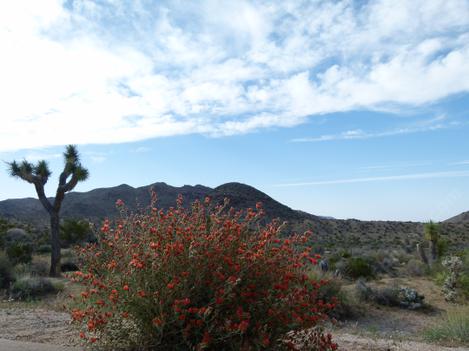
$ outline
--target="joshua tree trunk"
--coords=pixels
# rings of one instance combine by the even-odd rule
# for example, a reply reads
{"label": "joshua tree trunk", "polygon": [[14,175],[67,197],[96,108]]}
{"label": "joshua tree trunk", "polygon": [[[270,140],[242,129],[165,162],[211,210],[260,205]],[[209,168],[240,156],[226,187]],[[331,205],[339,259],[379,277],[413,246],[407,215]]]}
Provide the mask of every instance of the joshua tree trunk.
{"label": "joshua tree trunk", "polygon": [[424,250],[424,249],[420,243],[417,243],[417,251],[423,263],[428,266],[429,264],[429,262]]}
{"label": "joshua tree trunk", "polygon": [[60,275],[60,268],[61,250],[59,236],[59,213],[50,213],[51,237],[51,258],[50,277],[56,277]]}
{"label": "joshua tree trunk", "polygon": [[440,228],[438,224],[432,221],[430,221],[424,225],[424,235],[425,239],[429,241],[430,247],[430,252],[432,263],[436,261],[438,256],[437,247],[438,239],[439,241]]}
{"label": "joshua tree trunk", "polygon": [[430,243],[430,248],[432,260],[434,263],[437,259],[437,241],[435,240],[431,240]]}

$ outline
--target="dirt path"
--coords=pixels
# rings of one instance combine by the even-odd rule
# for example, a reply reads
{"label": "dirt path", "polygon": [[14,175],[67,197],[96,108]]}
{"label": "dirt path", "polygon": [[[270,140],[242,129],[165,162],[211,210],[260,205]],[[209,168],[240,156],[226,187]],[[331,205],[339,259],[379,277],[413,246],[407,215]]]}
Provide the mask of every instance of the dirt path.
{"label": "dirt path", "polygon": [[[78,346],[77,333],[70,324],[70,316],[66,313],[56,311],[43,308],[29,308],[13,307],[11,308],[0,308],[0,351],[78,351],[83,349]],[[339,344],[339,350],[348,351],[469,351],[468,347],[450,348],[413,341],[404,340],[406,335],[394,335],[387,337],[380,335],[375,337],[350,334],[349,331],[355,329],[346,328],[333,331],[335,341]]]}
{"label": "dirt path", "polygon": [[54,345],[50,344],[38,343],[19,341],[14,340],[0,339],[0,351],[78,351],[82,349],[75,347],[70,347]]}
{"label": "dirt path", "polygon": [[[70,324],[70,314],[40,308],[30,309],[13,307],[15,308],[0,308],[0,339],[17,340],[15,341],[45,343],[60,346],[72,346],[77,345],[76,332],[72,328]],[[2,344],[3,340],[0,344],[0,350],[6,348]]]}
{"label": "dirt path", "polygon": [[469,348],[462,347],[452,348],[412,341],[388,339],[365,337],[343,333],[338,334],[334,334],[334,339],[339,345],[339,350],[344,351],[468,351]]}

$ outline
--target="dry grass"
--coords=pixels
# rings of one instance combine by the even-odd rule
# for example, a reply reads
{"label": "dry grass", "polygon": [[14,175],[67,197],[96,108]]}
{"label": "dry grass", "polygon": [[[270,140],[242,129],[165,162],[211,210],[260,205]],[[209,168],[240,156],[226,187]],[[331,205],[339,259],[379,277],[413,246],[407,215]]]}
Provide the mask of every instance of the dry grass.
{"label": "dry grass", "polygon": [[431,342],[441,342],[453,345],[454,344],[462,344],[469,345],[469,306],[458,306],[460,307],[450,309],[441,320],[424,331],[424,335],[425,339]]}

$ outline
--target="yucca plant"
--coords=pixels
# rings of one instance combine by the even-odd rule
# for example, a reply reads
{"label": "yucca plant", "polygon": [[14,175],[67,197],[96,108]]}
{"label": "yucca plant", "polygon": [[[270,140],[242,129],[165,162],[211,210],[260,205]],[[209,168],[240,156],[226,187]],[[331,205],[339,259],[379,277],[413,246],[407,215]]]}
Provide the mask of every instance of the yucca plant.
{"label": "yucca plant", "polygon": [[438,255],[437,254],[437,246],[439,238],[440,228],[438,224],[430,220],[428,223],[425,223],[424,228],[424,233],[425,239],[429,241],[430,242],[430,246],[431,256],[433,261],[436,261]]}

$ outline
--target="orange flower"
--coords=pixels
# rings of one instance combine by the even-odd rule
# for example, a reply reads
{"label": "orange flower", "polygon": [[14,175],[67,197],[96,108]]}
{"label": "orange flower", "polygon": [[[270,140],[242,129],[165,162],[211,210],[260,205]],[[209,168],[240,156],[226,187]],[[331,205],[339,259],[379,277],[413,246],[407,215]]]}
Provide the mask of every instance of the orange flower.
{"label": "orange flower", "polygon": [[162,324],[162,320],[160,318],[156,317],[152,320],[152,323],[156,326],[161,326]]}
{"label": "orange flower", "polygon": [[238,327],[239,331],[244,332],[242,333],[246,332],[247,329],[249,325],[249,321],[245,320],[243,320],[239,325]]}
{"label": "orange flower", "polygon": [[87,326],[89,331],[93,331],[95,328],[95,322],[93,320],[89,320],[87,323]]}

